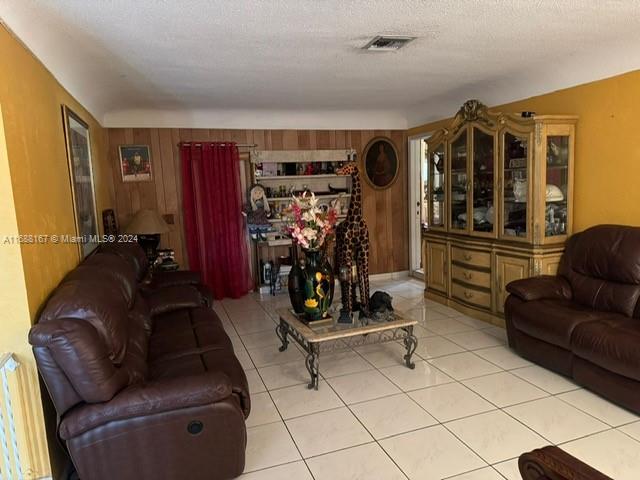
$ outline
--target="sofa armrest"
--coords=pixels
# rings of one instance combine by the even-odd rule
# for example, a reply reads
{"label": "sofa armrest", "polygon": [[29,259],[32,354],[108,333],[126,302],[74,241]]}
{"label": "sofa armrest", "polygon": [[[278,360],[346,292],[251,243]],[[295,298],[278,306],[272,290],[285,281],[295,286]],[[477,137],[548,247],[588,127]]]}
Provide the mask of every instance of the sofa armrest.
{"label": "sofa armrest", "polygon": [[178,270],[176,271],[156,271],[153,273],[149,287],[153,289],[179,285],[196,285],[201,283],[201,277],[198,272],[187,270]]}
{"label": "sofa armrest", "polygon": [[208,372],[202,374],[171,378],[133,385],[122,390],[110,401],[101,403],[87,404],[77,407],[64,416],[60,424],[60,435],[63,439],[67,440],[106,423],[113,421],[145,416],[186,408],[210,404],[223,400],[232,394],[232,384],[228,377],[220,372]]}
{"label": "sofa armrest", "polygon": [[149,291],[145,296],[148,304],[151,317],[161,314],[180,309],[201,307],[206,304],[205,300],[197,286],[191,285],[174,285]]}
{"label": "sofa armrest", "polygon": [[572,296],[571,288],[568,282],[562,277],[556,276],[544,275],[542,276],[527,278],[511,282],[505,287],[508,292],[525,301],[530,301],[544,299],[571,300]]}
{"label": "sofa armrest", "polygon": [[521,476],[523,480],[543,480],[547,479],[586,480],[612,480],[611,478],[598,471],[559,448],[554,446],[547,446],[523,454],[519,457],[518,464]]}

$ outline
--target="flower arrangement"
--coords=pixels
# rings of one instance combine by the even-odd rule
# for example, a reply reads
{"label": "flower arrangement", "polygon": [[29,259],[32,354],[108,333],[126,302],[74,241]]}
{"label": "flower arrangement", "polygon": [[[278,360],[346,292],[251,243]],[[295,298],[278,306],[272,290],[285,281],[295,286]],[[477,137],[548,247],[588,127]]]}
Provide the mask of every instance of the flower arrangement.
{"label": "flower arrangement", "polygon": [[307,320],[315,320],[326,317],[332,298],[333,275],[330,267],[323,258],[320,249],[326,240],[334,234],[337,217],[337,212],[335,208],[329,207],[325,209],[318,206],[318,200],[312,192],[309,196],[306,192],[299,196],[294,196],[292,202],[285,211],[285,224],[284,229],[294,242],[302,247],[306,257],[306,264],[304,270],[304,310]]}
{"label": "flower arrangement", "polygon": [[299,244],[302,248],[314,250],[320,248],[328,237],[334,233],[335,227],[337,220],[337,212],[335,208],[329,206],[326,210],[318,206],[318,200],[312,192],[309,196],[305,191],[301,196],[293,196],[293,201],[285,211],[285,231],[291,236],[292,240]]}

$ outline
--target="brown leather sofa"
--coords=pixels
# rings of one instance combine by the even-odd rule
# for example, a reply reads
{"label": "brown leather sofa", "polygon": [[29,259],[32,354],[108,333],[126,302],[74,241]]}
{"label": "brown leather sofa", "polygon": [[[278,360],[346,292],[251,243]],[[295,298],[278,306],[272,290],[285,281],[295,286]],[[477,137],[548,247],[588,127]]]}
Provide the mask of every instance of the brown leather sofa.
{"label": "brown leather sofa", "polygon": [[507,287],[509,294],[504,308],[509,345],[524,357],[559,373],[571,377],[578,383],[635,412],[640,413],[640,242],[640,228],[626,226],[600,225],[574,235],[568,240],[557,276],[541,276],[511,282]]}
{"label": "brown leather sofa", "polygon": [[246,378],[219,319],[207,303],[209,297],[193,273],[174,272],[179,274],[146,282],[147,267],[143,252],[136,246],[111,245],[90,256],[64,278],[45,304],[29,336],[39,370],[57,411],[59,436],[66,445],[81,480],[202,479],[232,479],[243,472],[246,441],[245,419],[250,413],[250,397]]}
{"label": "brown leather sofa", "polygon": [[523,480],[612,480],[612,479],[574,457],[556,446],[547,446],[522,454],[519,458],[518,463],[521,476]]}

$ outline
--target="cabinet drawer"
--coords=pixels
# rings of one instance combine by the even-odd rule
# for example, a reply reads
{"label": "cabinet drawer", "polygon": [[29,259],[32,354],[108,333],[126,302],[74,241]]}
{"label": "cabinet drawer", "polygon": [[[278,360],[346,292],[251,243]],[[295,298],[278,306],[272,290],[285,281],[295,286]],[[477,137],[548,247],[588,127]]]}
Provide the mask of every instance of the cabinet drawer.
{"label": "cabinet drawer", "polygon": [[480,252],[452,246],[451,253],[452,261],[485,268],[490,268],[491,262],[491,254],[488,252]]}
{"label": "cabinet drawer", "polygon": [[460,282],[479,286],[481,287],[490,288],[491,284],[491,276],[489,272],[480,271],[466,268],[459,265],[453,264],[452,267],[452,279]]}
{"label": "cabinet drawer", "polygon": [[491,308],[491,295],[489,292],[463,286],[452,281],[452,296],[465,302],[489,309]]}

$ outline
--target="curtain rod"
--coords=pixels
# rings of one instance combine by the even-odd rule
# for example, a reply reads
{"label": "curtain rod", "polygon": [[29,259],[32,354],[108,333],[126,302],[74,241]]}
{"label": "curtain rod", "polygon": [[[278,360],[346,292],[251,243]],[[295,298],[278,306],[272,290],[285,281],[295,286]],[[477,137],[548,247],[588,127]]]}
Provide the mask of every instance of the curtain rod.
{"label": "curtain rod", "polygon": [[[180,142],[176,145],[181,146],[201,146],[203,142]],[[254,148],[258,146],[257,144],[239,143],[234,144],[239,148]],[[222,145],[229,145],[234,142],[216,142],[214,141],[209,143],[216,143]]]}

